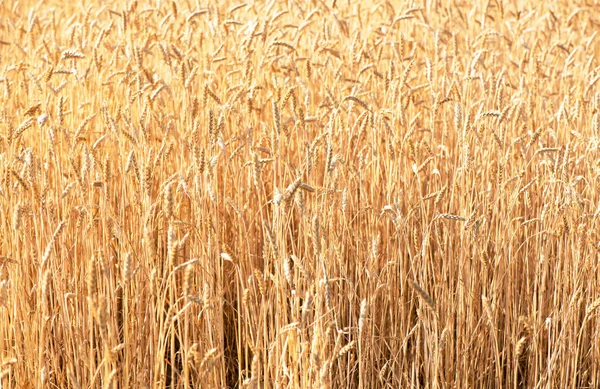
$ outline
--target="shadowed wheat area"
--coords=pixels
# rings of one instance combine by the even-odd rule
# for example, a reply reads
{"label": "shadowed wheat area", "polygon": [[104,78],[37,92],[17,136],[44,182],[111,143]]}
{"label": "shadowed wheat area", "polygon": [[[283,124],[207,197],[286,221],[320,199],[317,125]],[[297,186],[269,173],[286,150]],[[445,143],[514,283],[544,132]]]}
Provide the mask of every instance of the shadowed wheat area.
{"label": "shadowed wheat area", "polygon": [[600,221],[600,46],[598,8],[583,1],[287,1],[14,1],[0,0],[0,388],[9,388],[499,388],[588,388],[600,386]]}

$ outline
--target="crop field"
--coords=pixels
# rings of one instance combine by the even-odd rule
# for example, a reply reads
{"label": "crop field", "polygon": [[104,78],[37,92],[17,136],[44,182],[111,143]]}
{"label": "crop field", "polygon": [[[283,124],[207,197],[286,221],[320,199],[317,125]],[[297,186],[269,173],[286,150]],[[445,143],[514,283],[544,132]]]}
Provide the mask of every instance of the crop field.
{"label": "crop field", "polygon": [[0,0],[0,388],[179,388],[327,389],[346,388],[600,388],[600,14],[597,4],[588,1],[430,0],[415,1],[303,0],[62,1]]}

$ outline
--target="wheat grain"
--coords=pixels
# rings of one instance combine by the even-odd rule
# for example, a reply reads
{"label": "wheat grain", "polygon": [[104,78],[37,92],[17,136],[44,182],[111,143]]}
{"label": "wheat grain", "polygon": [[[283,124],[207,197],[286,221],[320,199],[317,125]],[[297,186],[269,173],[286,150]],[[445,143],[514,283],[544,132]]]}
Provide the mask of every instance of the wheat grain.
{"label": "wheat grain", "polygon": [[0,9],[3,28],[0,48],[0,215],[0,334],[0,387],[181,387],[332,388],[443,387],[599,387],[596,344],[598,223],[600,100],[593,7],[565,1],[516,5],[496,0],[482,4],[442,0],[431,7],[380,2],[215,2],[202,6],[175,1],[119,3],[113,0],[81,7],[49,1],[20,0]]}

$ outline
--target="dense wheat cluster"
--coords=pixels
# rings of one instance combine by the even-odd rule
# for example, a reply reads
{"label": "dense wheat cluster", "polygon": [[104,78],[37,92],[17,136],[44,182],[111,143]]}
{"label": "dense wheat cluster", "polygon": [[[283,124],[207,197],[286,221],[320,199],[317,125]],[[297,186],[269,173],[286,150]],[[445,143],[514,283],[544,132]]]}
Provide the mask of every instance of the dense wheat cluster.
{"label": "dense wheat cluster", "polygon": [[125,1],[0,1],[0,388],[9,388],[555,388],[599,387],[600,379],[600,274],[599,270],[600,162],[600,16],[596,8],[581,1],[282,1]]}

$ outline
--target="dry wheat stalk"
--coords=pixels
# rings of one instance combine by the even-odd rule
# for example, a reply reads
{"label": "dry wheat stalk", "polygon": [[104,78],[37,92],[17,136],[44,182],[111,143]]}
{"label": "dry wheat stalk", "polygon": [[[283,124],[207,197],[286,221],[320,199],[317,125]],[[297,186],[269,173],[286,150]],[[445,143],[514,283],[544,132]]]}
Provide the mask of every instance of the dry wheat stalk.
{"label": "dry wheat stalk", "polygon": [[428,8],[371,2],[272,2],[189,4],[175,1],[90,4],[84,8],[65,5],[54,13],[55,1],[20,0],[0,9],[3,28],[0,39],[0,211],[6,228],[0,228],[0,334],[0,387],[137,387],[225,387],[230,386],[347,388],[444,386],[451,381],[455,387],[599,386],[595,329],[599,303],[596,284],[600,175],[596,154],[600,141],[600,89],[593,7],[563,1],[517,5],[495,0],[484,4],[443,0]]}

